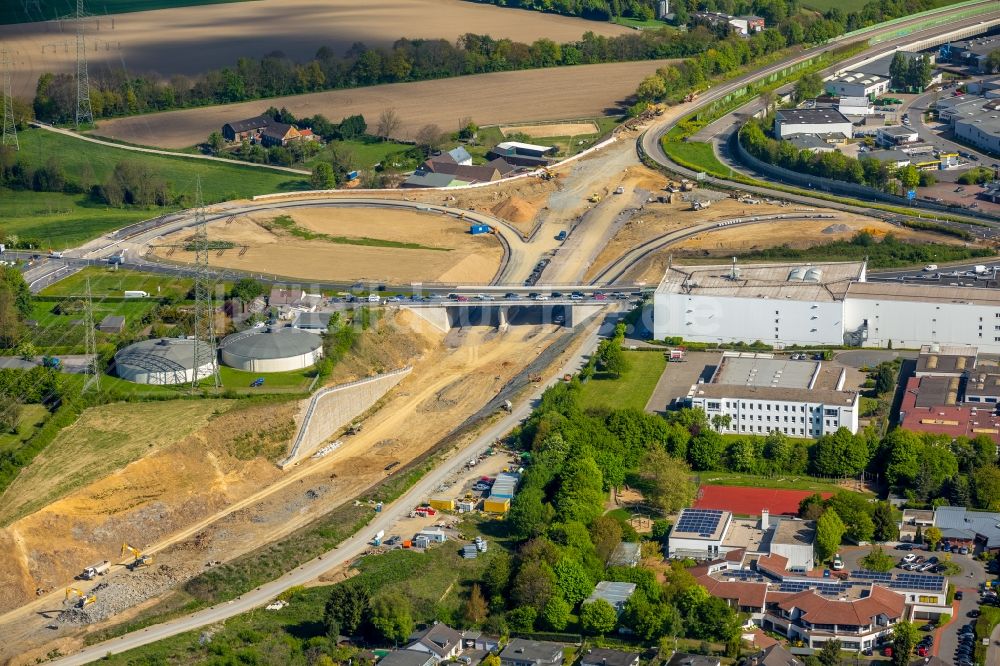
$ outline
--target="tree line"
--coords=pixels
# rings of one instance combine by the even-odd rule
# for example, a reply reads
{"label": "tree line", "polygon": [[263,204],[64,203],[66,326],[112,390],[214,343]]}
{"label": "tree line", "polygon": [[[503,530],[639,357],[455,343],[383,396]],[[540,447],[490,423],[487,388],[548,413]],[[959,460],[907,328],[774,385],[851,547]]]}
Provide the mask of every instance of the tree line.
{"label": "tree line", "polygon": [[[400,39],[388,48],[367,46],[357,42],[341,55],[328,47],[320,48],[313,59],[300,64],[278,51],[257,58],[240,58],[235,65],[191,77],[176,75],[166,82],[159,75],[126,73],[123,67],[91,71],[91,101],[95,119],[172,109],[239,102],[248,100],[387,83],[425,80],[472,74],[569,65],[681,57],[704,51],[714,41],[710,32],[698,30],[685,33],[663,30],[604,37],[588,32],[579,40],[561,43],[542,37],[531,44],[469,33],[452,42],[442,39]],[[75,114],[75,77],[69,73],[45,73],[39,78],[33,103],[35,117],[48,122],[68,122]]]}
{"label": "tree line", "polygon": [[933,185],[933,175],[919,170],[912,164],[898,168],[893,164],[870,157],[854,158],[837,151],[821,151],[799,150],[791,142],[774,139],[767,134],[773,122],[773,115],[763,119],[753,118],[742,127],[739,137],[742,146],[753,156],[763,161],[792,171],[866,186],[893,194],[900,194],[921,185]]}

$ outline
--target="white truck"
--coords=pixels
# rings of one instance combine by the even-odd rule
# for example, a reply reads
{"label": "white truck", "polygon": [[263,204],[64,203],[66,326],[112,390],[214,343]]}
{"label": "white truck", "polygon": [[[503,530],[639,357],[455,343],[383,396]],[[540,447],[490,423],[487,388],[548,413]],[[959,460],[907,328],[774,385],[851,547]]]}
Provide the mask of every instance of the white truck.
{"label": "white truck", "polygon": [[124,298],[149,298],[149,293],[145,291],[137,290],[125,290],[124,293]]}
{"label": "white truck", "polygon": [[105,560],[105,561],[86,567],[83,571],[81,575],[82,578],[88,580],[93,580],[96,576],[105,575],[110,570],[111,566],[110,562]]}
{"label": "white truck", "polygon": [[973,267],[973,272],[977,274],[981,274],[987,272],[987,267],[984,265],[977,265]]}

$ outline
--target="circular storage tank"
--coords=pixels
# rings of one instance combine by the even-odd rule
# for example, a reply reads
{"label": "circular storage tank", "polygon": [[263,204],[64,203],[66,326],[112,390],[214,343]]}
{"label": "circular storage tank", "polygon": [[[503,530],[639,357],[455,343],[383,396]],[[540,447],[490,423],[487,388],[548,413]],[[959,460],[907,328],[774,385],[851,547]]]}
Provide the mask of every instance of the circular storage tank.
{"label": "circular storage tank", "polygon": [[[121,378],[138,383],[164,385],[190,383],[194,378],[194,340],[183,338],[166,338],[141,341],[124,348],[116,353],[115,360],[116,374]],[[198,378],[211,376],[215,354],[207,357],[198,369]]]}
{"label": "circular storage tank", "polygon": [[262,328],[249,330],[231,335],[225,338],[220,345],[222,363],[233,368],[250,372],[282,372],[303,369],[314,365],[322,356],[322,339],[319,335],[302,330],[288,327],[274,329]]}

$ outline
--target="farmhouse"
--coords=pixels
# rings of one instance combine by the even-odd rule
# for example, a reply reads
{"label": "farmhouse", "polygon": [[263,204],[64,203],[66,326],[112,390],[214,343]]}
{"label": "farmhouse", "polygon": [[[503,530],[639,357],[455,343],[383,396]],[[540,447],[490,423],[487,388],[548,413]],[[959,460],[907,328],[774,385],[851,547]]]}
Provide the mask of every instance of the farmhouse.
{"label": "farmhouse", "polygon": [[260,143],[265,147],[287,146],[291,141],[300,140],[306,138],[311,137],[311,130],[307,135],[293,126],[288,124],[275,122],[264,127],[260,134]]}
{"label": "farmhouse", "polygon": [[487,153],[487,157],[492,160],[499,158],[514,166],[535,167],[545,167],[552,161],[545,156],[553,154],[557,150],[556,146],[544,146],[513,141],[506,141],[498,144]]}
{"label": "farmhouse", "polygon": [[226,123],[222,128],[222,134],[225,140],[232,142],[241,142],[245,140],[252,140],[256,138],[262,130],[274,121],[269,115],[263,114],[252,118]]}

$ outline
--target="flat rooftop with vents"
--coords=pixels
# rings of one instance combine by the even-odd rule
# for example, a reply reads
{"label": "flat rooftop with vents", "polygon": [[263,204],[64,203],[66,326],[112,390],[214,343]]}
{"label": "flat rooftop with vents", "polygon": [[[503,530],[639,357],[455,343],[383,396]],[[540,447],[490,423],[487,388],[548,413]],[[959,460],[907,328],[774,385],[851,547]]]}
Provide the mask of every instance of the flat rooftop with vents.
{"label": "flat rooftop with vents", "polygon": [[690,295],[698,295],[826,301],[842,300],[852,282],[865,279],[865,262],[828,262],[804,265],[776,264],[762,264],[742,265],[728,264],[701,266],[673,266],[667,270],[656,291],[660,294],[676,293]]}

